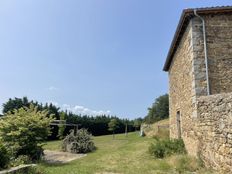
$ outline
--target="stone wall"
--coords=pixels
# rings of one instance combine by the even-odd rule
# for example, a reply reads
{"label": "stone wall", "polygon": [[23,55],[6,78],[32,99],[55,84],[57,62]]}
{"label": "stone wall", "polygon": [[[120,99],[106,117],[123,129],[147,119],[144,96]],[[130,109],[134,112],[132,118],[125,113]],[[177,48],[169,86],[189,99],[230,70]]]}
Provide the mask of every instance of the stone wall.
{"label": "stone wall", "polygon": [[198,129],[197,129],[199,141],[199,151],[202,158],[208,167],[210,166],[216,169],[221,169],[230,173],[232,172],[232,93],[225,94],[220,94],[208,96],[202,96],[197,99],[198,123]]}
{"label": "stone wall", "polygon": [[209,63],[209,75],[211,87],[211,92],[212,94],[216,94],[228,92],[232,92],[232,15],[231,13],[229,14],[223,14],[209,15],[205,16],[207,39],[207,43]]}
{"label": "stone wall", "polygon": [[202,29],[202,22],[199,18],[195,17],[191,19],[183,35],[173,58],[172,64],[169,69],[169,85],[170,135],[171,138],[178,138],[177,121],[177,112],[180,111],[181,119],[181,129],[182,137],[185,143],[186,148],[189,154],[194,156],[201,155],[207,166],[211,166],[216,169],[222,169],[232,173],[232,92],[232,14],[210,14],[202,16],[206,23],[206,31],[209,67],[209,78],[211,93],[216,95],[207,96],[207,87],[204,49],[204,45]]}
{"label": "stone wall", "polygon": [[194,95],[195,97],[195,92],[193,84],[193,56],[192,33],[192,23],[189,23],[185,33],[182,38],[179,47],[176,52],[169,70],[169,100],[170,106],[169,104],[170,123],[169,121],[170,127],[170,138],[178,138],[177,119],[177,113],[179,110],[180,114],[181,133],[187,149],[190,154],[196,154],[197,148],[195,143],[195,139],[194,125],[192,120],[193,110],[192,103]]}
{"label": "stone wall", "polygon": [[[232,92],[232,14],[228,14],[210,14],[202,16],[204,18],[206,27],[207,48],[208,60],[209,75],[209,79],[211,94],[216,94],[228,92]],[[192,18],[193,28],[193,45],[194,67],[196,95],[198,96],[202,96],[207,94],[206,74],[205,62],[204,49],[204,44],[202,28],[202,21],[197,17]]]}
{"label": "stone wall", "polygon": [[[203,96],[207,95],[207,91],[206,72],[205,64],[204,45],[202,29],[202,21],[197,17],[196,17],[192,19],[192,34],[193,52],[193,63],[194,79],[193,84],[196,96]],[[196,101],[196,97],[194,102],[193,100],[194,104]]]}

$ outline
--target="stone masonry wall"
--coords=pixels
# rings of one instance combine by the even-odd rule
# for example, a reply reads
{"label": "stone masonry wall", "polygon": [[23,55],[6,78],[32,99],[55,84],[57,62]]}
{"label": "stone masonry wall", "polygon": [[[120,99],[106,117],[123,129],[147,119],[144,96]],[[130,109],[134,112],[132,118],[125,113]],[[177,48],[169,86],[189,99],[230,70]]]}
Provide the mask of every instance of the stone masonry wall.
{"label": "stone masonry wall", "polygon": [[193,61],[194,81],[194,88],[196,96],[195,97],[193,102],[196,103],[196,97],[198,96],[202,96],[207,95],[207,90],[206,73],[205,62],[204,49],[204,45],[202,29],[202,21],[198,18],[196,17],[192,19],[192,33],[193,51]]}
{"label": "stone masonry wall", "polygon": [[206,165],[221,170],[226,171],[226,173],[232,173],[232,93],[228,93],[226,94],[220,94],[208,96],[202,96],[197,99],[198,121],[198,129],[197,129],[199,141],[199,150],[200,154]]}
{"label": "stone masonry wall", "polygon": [[169,70],[169,101],[170,105],[169,107],[170,113],[169,111],[170,117],[170,138],[178,138],[177,121],[177,112],[180,111],[181,132],[181,136],[185,143],[187,149],[190,154],[195,155],[197,151],[197,146],[195,140],[196,140],[195,136],[194,125],[192,120],[193,110],[192,103],[193,99],[191,98],[195,96],[195,92],[193,84],[193,65],[192,67],[193,62],[192,31],[192,23],[189,23],[185,33],[182,38],[180,45],[176,52]]}
{"label": "stone masonry wall", "polygon": [[211,92],[212,94],[216,94],[228,92],[232,92],[232,15],[231,13],[229,14],[223,14],[209,15],[205,16],[206,27],[207,39],[207,43],[209,63],[209,75],[211,87]]}
{"label": "stone masonry wall", "polygon": [[[202,16],[204,18],[206,27],[207,49],[208,59],[209,75],[209,79],[211,94],[216,94],[228,92],[232,92],[232,14],[210,14]],[[200,96],[207,95],[206,73],[205,64],[204,47],[202,27],[202,21],[197,17],[192,18],[193,28],[193,41],[194,67],[196,96]]]}
{"label": "stone masonry wall", "polygon": [[178,47],[169,70],[169,101],[170,105],[169,109],[170,119],[170,138],[178,138],[177,121],[177,112],[180,111],[181,119],[181,127],[182,137],[185,143],[186,148],[189,154],[196,156],[200,154],[207,166],[211,166],[216,169],[222,169],[228,173],[232,173],[232,87],[232,14],[219,14],[209,15],[202,16],[206,23],[207,48],[209,67],[209,79],[211,91],[213,95],[207,96],[206,70],[205,66],[204,47],[202,28],[202,23],[200,19],[196,17],[191,19]]}

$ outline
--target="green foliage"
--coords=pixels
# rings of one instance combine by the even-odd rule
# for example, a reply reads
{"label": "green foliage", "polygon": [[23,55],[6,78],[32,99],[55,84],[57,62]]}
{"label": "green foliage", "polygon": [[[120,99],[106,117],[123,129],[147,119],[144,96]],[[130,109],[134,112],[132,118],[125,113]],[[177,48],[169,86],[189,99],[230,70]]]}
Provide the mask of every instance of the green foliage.
{"label": "green foliage", "polygon": [[[67,122],[67,123],[74,124],[79,124],[81,129],[82,128],[86,128],[91,134],[95,136],[102,135],[106,135],[111,133],[112,132],[108,130],[108,123],[109,123],[111,119],[116,119],[118,122],[118,126],[117,133],[121,133],[125,132],[125,127],[127,123],[127,128],[128,132],[131,132],[135,130],[134,124],[133,120],[120,119],[115,116],[105,115],[94,116],[88,115],[83,115],[79,114],[79,115],[69,112],[60,111],[60,108],[56,106],[51,103],[50,104],[46,103],[45,105],[37,102],[37,101],[30,100],[26,97],[22,97],[24,98],[17,98],[11,99],[11,98],[6,102],[3,105],[3,113],[6,114],[9,112],[12,113],[16,110],[17,110],[22,107],[29,107],[31,103],[32,104],[37,107],[39,112],[40,111],[46,110],[48,111],[48,115],[52,114],[56,120],[63,120],[64,117]],[[48,140],[55,140],[69,134],[72,127],[66,126],[68,127],[62,126],[53,126],[55,125],[49,127],[51,127],[51,134],[48,138]]]}
{"label": "green foliage", "polygon": [[[40,104],[36,101],[31,100],[30,102],[27,97],[22,97],[24,98],[16,98],[12,99],[10,98],[7,102],[3,104],[3,113],[6,114],[10,113],[13,114],[15,110],[17,110],[23,107],[30,107],[28,106],[33,105],[38,109],[36,110],[41,111],[46,110],[48,115],[50,115],[52,114],[55,119],[60,119],[59,108],[54,105],[51,103],[49,104],[47,103],[44,105],[40,103]],[[58,130],[59,130],[58,126],[51,126],[51,134],[49,137],[50,141],[51,140],[57,139],[58,135]]]}
{"label": "green foliage", "polygon": [[85,129],[81,129],[77,131],[76,135],[75,135],[73,130],[69,135],[65,136],[67,137],[63,140],[62,144],[62,148],[65,152],[66,151],[73,153],[85,153],[93,151],[95,149],[94,142],[93,142],[91,134]]}
{"label": "green foliage", "polygon": [[[66,127],[65,125],[59,125],[58,137],[61,139],[63,139],[64,132]],[[60,120],[65,120],[65,116],[66,116],[65,112],[60,112]]]}
{"label": "green foliage", "polygon": [[45,174],[46,173],[41,167],[33,166],[34,167],[29,167],[18,171],[14,173],[17,174]]}
{"label": "green foliage", "polygon": [[133,121],[135,129],[138,130],[139,130],[143,120],[142,118],[138,118]]}
{"label": "green foliage", "polygon": [[0,169],[4,169],[7,168],[10,161],[10,156],[8,152],[6,147],[0,142]]}
{"label": "green foliage", "polygon": [[115,119],[111,119],[111,120],[108,124],[108,130],[114,132],[118,127],[118,121]]}
{"label": "green foliage", "polygon": [[40,158],[42,153],[42,147],[41,142],[45,141],[50,132],[49,124],[52,119],[52,115],[48,116],[48,111],[38,111],[37,107],[36,107],[31,104],[29,108],[21,108],[11,113],[10,112],[1,119],[0,120],[0,136],[2,140],[6,145],[12,151],[14,156],[17,157],[20,155],[25,155],[29,156],[32,160],[36,160]]}
{"label": "green foliage", "polygon": [[28,97],[23,97],[22,99],[20,98],[16,98],[12,99],[10,98],[7,102],[3,104],[3,113],[5,114],[9,112],[13,113],[14,111],[15,110],[16,110],[22,107],[29,107],[30,103],[27,98]]}
{"label": "green foliage", "polygon": [[[66,121],[69,123],[76,124],[80,124],[79,128],[86,128],[92,135],[96,136],[103,135],[107,135],[112,133],[112,131],[109,131],[108,128],[108,124],[112,119],[116,119],[118,123],[118,127],[116,131],[115,129],[115,133],[124,133],[125,131],[126,123],[128,132],[131,132],[135,130],[133,122],[133,120],[121,119],[118,118],[114,116],[108,116],[104,115],[98,116],[77,115],[72,113],[68,113],[66,116]],[[64,134],[65,135],[69,134],[69,133],[72,128],[73,127],[66,127]]]}
{"label": "green foliage", "polygon": [[149,153],[155,157],[158,158],[163,158],[167,156],[169,156],[173,154],[182,154],[186,153],[186,152],[183,140],[181,139],[176,139],[172,140],[168,139],[164,139],[162,140],[156,139],[156,142],[150,145],[149,149]]}
{"label": "green foliage", "polygon": [[119,126],[118,127],[118,123],[117,119],[111,119],[109,123],[108,124],[108,130],[112,132],[113,134],[113,140],[115,136],[114,135],[116,130]]}
{"label": "green foliage", "polygon": [[16,158],[11,160],[10,166],[13,167],[15,167],[23,164],[27,164],[31,163],[31,162],[28,156],[24,155],[21,155]]}
{"label": "green foliage", "polygon": [[150,124],[161,120],[169,117],[169,98],[168,94],[164,94],[166,95],[163,95],[157,98],[153,104],[152,103],[152,107],[148,108],[148,113],[146,117],[145,118],[145,122]]}

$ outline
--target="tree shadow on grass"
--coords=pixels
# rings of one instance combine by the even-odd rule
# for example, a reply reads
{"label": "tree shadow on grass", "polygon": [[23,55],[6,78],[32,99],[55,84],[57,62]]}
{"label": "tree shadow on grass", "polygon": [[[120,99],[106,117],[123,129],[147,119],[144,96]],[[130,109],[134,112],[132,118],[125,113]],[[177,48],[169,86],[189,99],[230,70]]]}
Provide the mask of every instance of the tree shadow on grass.
{"label": "tree shadow on grass", "polygon": [[59,162],[51,163],[44,160],[43,160],[39,163],[43,166],[48,167],[53,167],[62,166],[66,166],[70,165],[71,162],[67,162],[65,163]]}

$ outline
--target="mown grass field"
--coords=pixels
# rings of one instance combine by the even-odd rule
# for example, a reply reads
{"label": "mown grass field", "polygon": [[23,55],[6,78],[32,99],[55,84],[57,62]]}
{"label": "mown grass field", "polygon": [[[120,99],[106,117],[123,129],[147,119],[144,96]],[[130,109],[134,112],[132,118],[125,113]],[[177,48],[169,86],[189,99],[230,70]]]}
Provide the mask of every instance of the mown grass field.
{"label": "mown grass field", "polygon": [[[116,139],[112,141],[112,135],[104,136],[94,137],[94,141],[96,146],[97,146],[97,150],[89,154],[85,157],[71,162],[67,164],[59,165],[53,165],[44,163],[40,164],[40,168],[49,174],[152,174],[177,173],[175,168],[176,168],[175,160],[179,157],[178,156],[170,157],[163,159],[154,159],[148,152],[148,148],[150,143],[154,142],[154,139],[145,137],[139,137],[137,133],[129,133],[127,137],[123,134],[116,135]],[[45,149],[54,150],[60,150],[60,141],[55,141],[53,142],[49,142],[45,147]],[[205,170],[201,170],[196,173],[209,173]],[[194,163],[188,165],[198,165]],[[189,173],[187,168],[185,173]]]}

